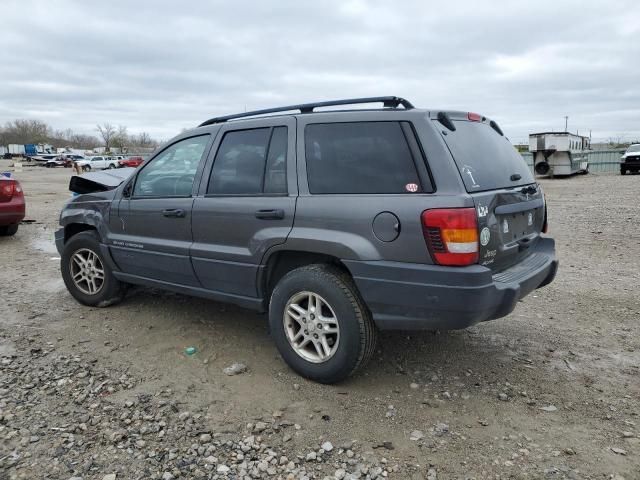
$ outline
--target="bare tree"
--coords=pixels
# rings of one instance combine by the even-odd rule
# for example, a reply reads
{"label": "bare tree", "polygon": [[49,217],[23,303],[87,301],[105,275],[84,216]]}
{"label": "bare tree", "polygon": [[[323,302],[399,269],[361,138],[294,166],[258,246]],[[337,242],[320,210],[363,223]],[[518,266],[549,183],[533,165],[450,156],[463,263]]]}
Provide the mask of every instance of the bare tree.
{"label": "bare tree", "polygon": [[125,150],[129,142],[129,136],[127,131],[127,127],[123,125],[119,125],[117,131],[113,137],[112,142],[115,147],[120,148],[122,152]]}
{"label": "bare tree", "polygon": [[52,130],[46,123],[39,120],[34,120],[18,119],[8,123],[0,130],[0,142],[3,144],[10,144],[45,143],[49,141],[52,135]]}
{"label": "bare tree", "polygon": [[97,124],[96,129],[99,133],[105,145],[106,150],[109,151],[112,141],[117,133],[116,127],[107,122],[102,125]]}

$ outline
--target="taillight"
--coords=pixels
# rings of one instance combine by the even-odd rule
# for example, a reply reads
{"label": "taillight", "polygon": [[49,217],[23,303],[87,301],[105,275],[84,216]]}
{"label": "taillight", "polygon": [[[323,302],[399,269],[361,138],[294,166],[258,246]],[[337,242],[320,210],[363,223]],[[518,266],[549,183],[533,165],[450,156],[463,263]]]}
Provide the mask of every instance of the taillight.
{"label": "taillight", "polygon": [[453,266],[464,266],[473,264],[478,262],[479,256],[478,231],[477,220],[475,208],[453,208],[451,209],[433,209],[424,211],[421,217],[424,236],[434,262],[440,265]]}
{"label": "taillight", "polygon": [[14,195],[15,194],[21,191],[18,183],[14,180],[2,180],[0,183],[0,201],[7,201],[11,200]]}

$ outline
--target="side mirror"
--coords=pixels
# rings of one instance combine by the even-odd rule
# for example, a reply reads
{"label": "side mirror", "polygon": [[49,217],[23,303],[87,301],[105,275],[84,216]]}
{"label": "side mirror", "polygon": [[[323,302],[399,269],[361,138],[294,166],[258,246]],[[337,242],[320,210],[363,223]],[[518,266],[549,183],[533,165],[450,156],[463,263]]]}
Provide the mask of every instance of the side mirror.
{"label": "side mirror", "polygon": [[134,178],[134,179],[129,180],[125,187],[124,186],[123,192],[122,194],[123,198],[130,198],[132,194],[135,177]]}

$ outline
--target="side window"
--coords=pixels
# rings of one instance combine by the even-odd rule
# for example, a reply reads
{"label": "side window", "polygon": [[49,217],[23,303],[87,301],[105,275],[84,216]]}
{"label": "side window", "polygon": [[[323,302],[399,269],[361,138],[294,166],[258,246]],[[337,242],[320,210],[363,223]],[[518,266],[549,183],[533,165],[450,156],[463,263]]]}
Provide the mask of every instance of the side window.
{"label": "side window", "polygon": [[275,128],[261,128],[226,132],[224,136],[215,157],[212,171],[207,190],[207,194],[220,195],[256,195],[264,193],[286,193],[286,163],[287,141],[287,127],[277,127]]}
{"label": "side window", "polygon": [[179,141],[162,152],[149,163],[139,174],[134,189],[134,197],[141,196],[161,197],[172,196],[191,196],[193,184],[197,169],[209,140],[209,134]]}
{"label": "side window", "polygon": [[312,194],[389,194],[422,191],[414,160],[399,122],[352,122],[354,123],[310,124],[305,128],[305,151],[309,189]]}
{"label": "side window", "polygon": [[273,131],[269,148],[266,166],[264,182],[264,193],[277,194],[283,194],[287,193],[286,173],[286,166],[288,143],[288,134],[287,127],[276,127]]}

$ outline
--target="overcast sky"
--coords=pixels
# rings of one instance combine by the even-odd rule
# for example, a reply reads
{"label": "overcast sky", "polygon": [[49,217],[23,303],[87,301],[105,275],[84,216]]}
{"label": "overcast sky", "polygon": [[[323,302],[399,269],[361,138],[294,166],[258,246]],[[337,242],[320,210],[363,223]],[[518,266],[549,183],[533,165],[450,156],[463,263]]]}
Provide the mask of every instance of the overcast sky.
{"label": "overcast sky", "polygon": [[564,129],[564,115],[569,115],[569,130],[587,134],[592,128],[594,140],[620,136],[627,140],[640,138],[640,1],[532,1],[487,2],[458,0],[446,2],[408,1],[207,1],[126,1],[0,0],[0,123],[17,118],[39,118],[59,129],[70,128],[83,133],[94,133],[97,121],[126,125],[133,134],[144,130],[163,140],[212,116],[291,103],[374,95],[398,95],[410,99],[416,106],[477,111],[497,120],[512,141],[523,141],[532,131]]}

